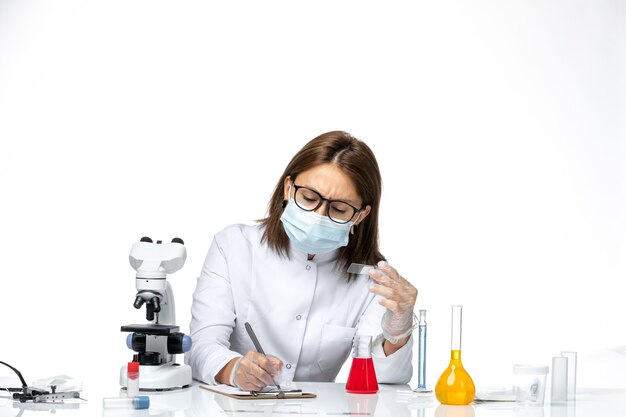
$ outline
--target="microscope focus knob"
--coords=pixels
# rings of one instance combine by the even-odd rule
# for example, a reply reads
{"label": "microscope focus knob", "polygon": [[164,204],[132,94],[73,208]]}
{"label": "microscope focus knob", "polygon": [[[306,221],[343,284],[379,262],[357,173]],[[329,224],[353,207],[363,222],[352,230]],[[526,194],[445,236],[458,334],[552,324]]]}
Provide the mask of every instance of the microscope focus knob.
{"label": "microscope focus knob", "polygon": [[140,239],[140,242],[144,242],[153,243],[153,240],[149,237],[145,236]]}
{"label": "microscope focus knob", "polygon": [[174,243],[178,243],[182,245],[184,245],[184,241],[180,238],[176,237],[174,238],[173,238],[171,242]]}
{"label": "microscope focus knob", "polygon": [[191,337],[178,332],[168,335],[167,346],[168,353],[173,354],[179,354],[188,352],[191,349],[192,341]]}
{"label": "microscope focus knob", "polygon": [[138,354],[138,357],[140,365],[159,365],[161,364],[160,353],[158,352],[144,352]]}
{"label": "microscope focus knob", "polygon": [[146,351],[146,335],[144,334],[133,333],[129,333],[126,340],[126,344],[129,349],[139,353],[142,353]]}
{"label": "microscope focus knob", "polygon": [[185,335],[183,338],[182,348],[183,352],[184,353],[188,352],[191,348],[192,344],[192,340],[190,336]]}

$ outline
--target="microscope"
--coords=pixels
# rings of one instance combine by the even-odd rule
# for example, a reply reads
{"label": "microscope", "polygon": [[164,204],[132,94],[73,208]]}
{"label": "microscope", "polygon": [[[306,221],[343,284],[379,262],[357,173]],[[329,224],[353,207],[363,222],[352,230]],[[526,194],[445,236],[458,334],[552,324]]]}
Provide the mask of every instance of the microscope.
{"label": "microscope", "polygon": [[[172,289],[166,278],[166,274],[171,274],[182,268],[186,259],[186,251],[183,240],[179,238],[172,239],[171,243],[163,243],[159,239],[155,244],[150,237],[144,237],[132,246],[129,257],[130,264],[136,271],[135,285],[137,290],[134,306],[137,310],[145,305],[148,324],[134,324],[122,326],[120,331],[129,332],[126,342],[128,348],[136,352],[135,356],[139,364],[139,389],[145,391],[163,391],[188,387],[192,382],[192,373],[189,365],[175,363],[175,355],[187,352],[191,347],[191,338],[181,333],[175,323],[175,307]],[[120,386],[127,387],[127,366],[123,365],[120,372]]]}

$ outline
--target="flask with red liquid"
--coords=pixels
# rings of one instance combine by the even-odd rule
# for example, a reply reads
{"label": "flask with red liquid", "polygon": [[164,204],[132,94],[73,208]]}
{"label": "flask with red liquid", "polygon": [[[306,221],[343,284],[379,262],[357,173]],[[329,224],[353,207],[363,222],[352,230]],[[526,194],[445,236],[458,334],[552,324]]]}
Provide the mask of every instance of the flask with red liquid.
{"label": "flask with red liquid", "polygon": [[348,393],[365,394],[372,394],[378,392],[378,385],[373,362],[371,355],[371,350],[372,336],[355,336],[353,352],[353,360],[346,385],[346,390]]}

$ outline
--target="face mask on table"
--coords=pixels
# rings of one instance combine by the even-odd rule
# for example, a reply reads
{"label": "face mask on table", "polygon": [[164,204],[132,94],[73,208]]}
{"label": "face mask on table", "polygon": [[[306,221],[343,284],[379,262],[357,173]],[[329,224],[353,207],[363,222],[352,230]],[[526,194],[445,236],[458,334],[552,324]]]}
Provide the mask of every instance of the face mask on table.
{"label": "face mask on table", "polygon": [[303,210],[296,205],[294,200],[291,198],[280,219],[289,238],[291,243],[298,249],[303,252],[310,254],[317,254],[326,253],[347,245],[348,243],[350,230],[354,222],[352,221],[342,224],[334,222],[327,216],[322,216],[312,211],[307,211]]}

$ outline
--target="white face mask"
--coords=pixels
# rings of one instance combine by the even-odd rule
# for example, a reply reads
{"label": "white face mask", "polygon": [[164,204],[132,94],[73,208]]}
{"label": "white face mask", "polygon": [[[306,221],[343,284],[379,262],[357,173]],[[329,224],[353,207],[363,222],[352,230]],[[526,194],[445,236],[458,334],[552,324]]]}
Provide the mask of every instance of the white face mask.
{"label": "white face mask", "polygon": [[301,251],[310,254],[317,254],[326,253],[347,245],[349,238],[349,233],[354,221],[341,224],[334,222],[326,216],[322,216],[312,211],[308,212],[298,207],[293,199],[290,199],[288,204],[282,214],[280,219],[283,224],[284,229],[293,245]]}

